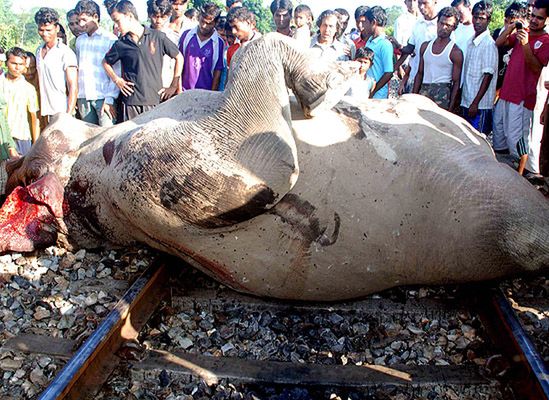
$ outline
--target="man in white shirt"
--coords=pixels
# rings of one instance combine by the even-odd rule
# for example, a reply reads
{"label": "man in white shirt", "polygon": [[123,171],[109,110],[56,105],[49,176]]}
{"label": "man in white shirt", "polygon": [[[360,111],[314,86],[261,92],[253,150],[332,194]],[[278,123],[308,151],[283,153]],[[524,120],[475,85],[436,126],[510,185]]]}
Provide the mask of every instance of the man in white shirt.
{"label": "man in white shirt", "polygon": [[405,6],[406,4],[407,11],[399,16],[396,20],[394,26],[394,37],[398,43],[402,46],[406,46],[411,35],[416,22],[420,16],[418,5],[418,0],[404,0]]}
{"label": "man in white shirt", "polygon": [[[79,26],[82,33],[76,40],[76,53],[79,65],[78,78],[78,97],[77,104],[80,116],[83,121],[102,126],[112,126],[115,119],[115,101],[119,94],[119,89],[109,78],[101,64],[104,57],[117,39],[113,34],[106,31],[99,26],[100,20],[100,6],[92,0],[81,0],[76,4],[75,11],[78,15]],[[115,67],[120,75],[120,64]]]}
{"label": "man in white shirt", "polygon": [[452,0],[451,6],[455,8],[458,12],[460,17],[460,22],[457,28],[454,33],[454,40],[458,46],[462,51],[465,58],[469,40],[475,35],[475,30],[473,24],[471,5],[470,0]]}
{"label": "man in white shirt", "polygon": [[317,25],[319,29],[319,33],[312,38],[311,45],[311,53],[318,58],[330,61],[348,61],[349,59],[347,48],[343,43],[336,39],[336,35],[340,29],[340,20],[338,14],[332,10],[327,10],[322,12],[317,21]]}
{"label": "man in white shirt", "polygon": [[491,4],[481,0],[473,6],[473,23],[475,34],[469,41],[464,67],[461,104],[464,118],[479,131],[485,134],[491,133],[492,110],[496,92],[498,64],[498,54],[494,39],[492,38],[488,29],[493,9]]}
{"label": "man in white shirt", "polygon": [[38,28],[38,32],[44,43],[36,50],[36,60],[40,83],[40,110],[43,117],[49,118],[57,113],[64,112],[72,115],[75,109],[78,90],[77,67],[76,54],[56,36],[59,31],[59,16],[56,10],[46,7],[41,7],[34,16]]}

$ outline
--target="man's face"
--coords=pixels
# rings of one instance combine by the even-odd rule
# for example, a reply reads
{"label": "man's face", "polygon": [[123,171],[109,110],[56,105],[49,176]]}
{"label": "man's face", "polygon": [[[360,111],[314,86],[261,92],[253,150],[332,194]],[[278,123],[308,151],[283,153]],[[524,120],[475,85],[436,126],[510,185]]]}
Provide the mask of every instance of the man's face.
{"label": "man's face", "polygon": [[528,18],[530,17],[534,7],[535,0],[528,0],[527,5],[527,14]]}
{"label": "man's face", "polygon": [[93,15],[93,16],[86,13],[82,13],[78,15],[78,20],[79,28],[82,33],[92,34],[98,28],[99,24],[99,18],[97,15]]}
{"label": "man's face", "polygon": [[283,31],[288,29],[291,21],[291,14],[289,10],[279,8],[275,12],[273,16],[274,22],[278,31]]}
{"label": "man's face", "polygon": [[472,22],[472,14],[471,9],[470,7],[466,7],[463,3],[460,3],[459,5],[455,7],[459,14],[459,18],[461,23],[466,24],[468,24]]}
{"label": "man's face", "polygon": [[408,12],[411,13],[415,14],[419,11],[418,6],[418,0],[405,0],[405,4]]}
{"label": "man's face", "polygon": [[366,17],[364,24],[364,28],[363,32],[367,35],[369,36],[373,35],[375,28],[375,22],[373,21],[371,21],[367,18]]}
{"label": "man's face", "polygon": [[45,43],[52,43],[52,42],[57,40],[57,35],[59,31],[59,27],[57,24],[53,23],[48,23],[42,25],[38,27],[38,33],[39,35]]}
{"label": "man's face", "polygon": [[337,32],[337,17],[334,15],[329,15],[323,19],[319,28],[319,38],[321,43],[326,43],[330,44],[332,43]]}
{"label": "man's face", "polygon": [[530,32],[539,32],[544,30],[547,18],[546,8],[533,8],[530,18],[529,22],[529,26]]}
{"label": "man's face", "polygon": [[361,16],[357,19],[356,20],[356,26],[360,33],[364,31],[365,21],[367,20],[365,16]]}
{"label": "man's face", "polygon": [[174,17],[179,18],[183,17],[186,10],[186,6],[187,0],[183,1],[184,0],[176,0],[172,2],[172,10],[173,8],[172,14]]}
{"label": "man's face", "polygon": [[80,29],[79,22],[79,16],[76,14],[72,14],[67,20],[69,29],[75,37],[77,37],[82,33]]}
{"label": "man's face", "polygon": [[165,15],[163,15],[160,13],[152,15],[148,15],[151,23],[151,28],[157,30],[159,30],[163,28],[169,20],[170,16],[169,14]]}
{"label": "man's face", "polygon": [[349,20],[349,16],[343,15],[341,15],[340,18],[340,22],[342,31],[345,32],[347,29]]}
{"label": "man's face", "polygon": [[418,6],[419,10],[424,17],[425,18],[430,20],[431,18],[432,20],[435,15],[435,10],[436,0],[418,0]]}
{"label": "man's face", "polygon": [[25,72],[26,68],[26,59],[18,56],[10,55],[6,63],[8,71],[8,75],[12,78],[18,78]]}
{"label": "man's face", "polygon": [[113,11],[111,15],[111,19],[112,19],[116,27],[122,36],[126,35],[130,30],[132,25],[133,20],[133,16],[120,13],[117,11]]}
{"label": "man's face", "polygon": [[253,26],[247,21],[234,20],[231,24],[232,35],[237,38],[241,41],[247,41],[251,37],[253,30]]}
{"label": "man's face", "polygon": [[199,17],[198,24],[198,28],[200,35],[205,36],[203,37],[208,37],[212,35],[214,31],[216,22],[214,16],[202,15],[202,13]]}
{"label": "man's face", "polygon": [[437,28],[437,36],[442,39],[448,38],[455,29],[457,26],[458,22],[455,17],[442,17],[438,19]]}
{"label": "man's face", "polygon": [[475,32],[477,35],[483,32],[487,29],[490,22],[490,19],[484,11],[478,11],[473,14],[473,25]]}

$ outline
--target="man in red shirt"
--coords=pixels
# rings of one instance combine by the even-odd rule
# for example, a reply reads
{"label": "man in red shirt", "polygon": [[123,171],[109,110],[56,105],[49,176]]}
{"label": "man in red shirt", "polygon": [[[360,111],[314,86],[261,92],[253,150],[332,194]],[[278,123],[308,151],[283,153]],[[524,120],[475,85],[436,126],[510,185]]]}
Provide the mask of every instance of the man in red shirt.
{"label": "man in red shirt", "polygon": [[529,21],[522,21],[508,26],[500,35],[496,41],[497,47],[509,46],[513,48],[500,94],[500,99],[503,103],[504,124],[503,131],[505,138],[494,137],[494,151],[501,152],[507,150],[516,158],[520,158],[519,173],[523,169],[527,159],[528,147],[528,139],[532,124],[533,111],[535,106],[537,92],[536,87],[542,68],[549,63],[549,35],[544,30],[548,15],[549,5],[549,0],[536,0]]}

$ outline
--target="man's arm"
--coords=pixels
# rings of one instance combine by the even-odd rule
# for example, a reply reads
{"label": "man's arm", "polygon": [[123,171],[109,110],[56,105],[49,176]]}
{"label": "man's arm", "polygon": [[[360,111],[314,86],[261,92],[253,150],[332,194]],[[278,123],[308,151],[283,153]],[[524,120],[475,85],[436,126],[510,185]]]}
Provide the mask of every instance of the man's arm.
{"label": "man's arm", "polygon": [[31,129],[32,143],[35,143],[38,138],[40,130],[40,126],[39,119],[37,113],[38,112],[29,112],[29,113],[31,120]]}
{"label": "man's arm", "polygon": [[515,24],[511,24],[508,26],[500,32],[500,34],[496,40],[495,43],[497,47],[501,47],[508,46],[509,44],[509,37],[511,33],[515,30]]}
{"label": "man's arm", "polygon": [[134,83],[126,81],[124,79],[117,75],[112,66],[103,58],[102,65],[110,79],[113,81],[120,90],[123,95],[127,97],[131,95],[134,91],[133,86],[134,88]]}
{"label": "man's arm", "polygon": [[212,91],[216,91],[218,90],[221,77],[221,71],[219,70],[215,70],[213,74]]}
{"label": "man's arm", "polygon": [[482,81],[479,89],[475,97],[469,107],[468,112],[469,118],[473,118],[477,115],[478,111],[478,107],[481,100],[484,96],[489,87],[493,77],[493,75],[488,73],[484,73]]}
{"label": "man's arm", "polygon": [[540,73],[543,67],[542,63],[541,63],[533,53],[531,48],[529,44],[529,34],[524,29],[520,29],[517,33],[517,39],[520,43],[525,57],[525,62],[528,68],[535,73]]}
{"label": "man's arm", "polygon": [[389,82],[392,77],[392,73],[390,72],[385,72],[381,77],[374,87],[373,91],[370,96],[370,98],[372,98],[374,94],[382,88]]}
{"label": "man's arm", "polygon": [[162,88],[159,93],[162,99],[167,99],[181,92],[181,77],[184,61],[183,56],[179,51],[175,57],[174,75],[170,87],[166,88]]}
{"label": "man's arm", "polygon": [[412,93],[419,93],[422,84],[424,73],[424,54],[428,44],[428,42],[426,42],[421,45],[419,57],[420,57],[419,65],[418,70],[414,79],[414,83]]}
{"label": "man's arm", "polygon": [[407,45],[401,48],[401,55],[394,67],[396,71],[400,68],[407,58],[410,55],[414,52],[415,46],[412,44],[408,43]]}
{"label": "man's arm", "polygon": [[75,110],[78,92],[78,86],[77,71],[78,71],[77,67],[71,66],[73,67],[67,67],[65,72],[68,91],[67,113],[72,115]]}
{"label": "man's arm", "polygon": [[457,45],[454,45],[452,50],[450,54],[450,59],[453,63],[452,74],[452,90],[450,100],[449,110],[455,110],[458,92],[460,87],[461,74],[463,62],[463,54]]}

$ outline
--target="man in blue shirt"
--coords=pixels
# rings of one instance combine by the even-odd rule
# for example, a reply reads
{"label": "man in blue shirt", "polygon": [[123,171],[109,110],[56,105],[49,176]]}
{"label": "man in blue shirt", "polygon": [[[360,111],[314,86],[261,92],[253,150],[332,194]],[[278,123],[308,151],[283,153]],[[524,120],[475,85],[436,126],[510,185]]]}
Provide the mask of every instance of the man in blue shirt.
{"label": "man in blue shirt", "polygon": [[387,21],[387,16],[385,10],[379,6],[374,6],[365,13],[366,19],[364,23],[364,31],[369,38],[366,44],[367,47],[373,50],[374,54],[374,60],[372,65],[367,74],[377,82],[371,97],[377,99],[388,99],[388,83],[392,76],[394,70],[393,57],[393,47],[391,43],[387,38],[385,34],[385,28]]}

